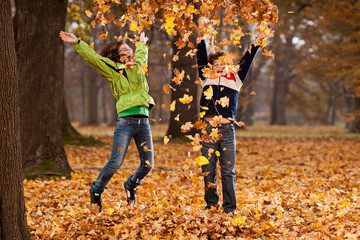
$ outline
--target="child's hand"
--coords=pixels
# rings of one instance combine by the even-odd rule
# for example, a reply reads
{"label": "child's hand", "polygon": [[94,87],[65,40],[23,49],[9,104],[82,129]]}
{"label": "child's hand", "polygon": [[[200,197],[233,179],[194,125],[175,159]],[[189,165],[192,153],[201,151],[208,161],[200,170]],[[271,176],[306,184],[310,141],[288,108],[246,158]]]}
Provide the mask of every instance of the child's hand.
{"label": "child's hand", "polygon": [[146,37],[144,32],[141,32],[140,37],[140,41],[142,41],[146,43],[148,41],[148,37]]}
{"label": "child's hand", "polygon": [[74,44],[75,42],[76,44],[77,38],[74,34],[61,31],[60,34],[61,39],[65,42],[72,43]]}

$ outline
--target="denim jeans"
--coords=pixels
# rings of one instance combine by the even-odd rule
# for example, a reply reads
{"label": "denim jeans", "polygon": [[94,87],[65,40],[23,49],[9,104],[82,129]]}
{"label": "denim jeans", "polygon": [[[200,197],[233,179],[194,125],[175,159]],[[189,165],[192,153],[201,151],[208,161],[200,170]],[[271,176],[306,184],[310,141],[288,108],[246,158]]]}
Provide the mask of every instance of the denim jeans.
{"label": "denim jeans", "polygon": [[[236,210],[235,180],[236,179],[235,168],[235,148],[236,146],[235,131],[233,123],[226,123],[217,125],[219,135],[222,134],[220,140],[212,142],[202,142],[202,155],[209,159],[209,164],[202,165],[202,173],[210,172],[208,175],[204,176],[205,188],[205,197],[204,197],[208,207],[217,205],[219,200],[219,195],[217,191],[217,186],[211,184],[209,188],[209,183],[217,184],[217,173],[216,169],[218,160],[219,160],[220,165],[223,199],[223,210],[228,213]],[[207,132],[209,136],[213,128],[206,120],[207,126]],[[209,155],[209,149],[213,149],[214,152]],[[216,151],[219,151],[220,157],[216,156]]]}
{"label": "denim jeans", "polygon": [[[141,184],[142,179],[149,173],[154,164],[153,145],[151,132],[148,118],[119,117],[116,124],[114,135],[112,152],[110,159],[101,171],[96,181],[92,182],[91,191],[101,194],[112,177],[122,164],[131,139],[134,138],[139,153],[140,161],[140,165],[137,169],[134,174],[129,177],[125,183],[128,188],[132,188],[134,189]],[[143,148],[147,145],[147,149]]]}

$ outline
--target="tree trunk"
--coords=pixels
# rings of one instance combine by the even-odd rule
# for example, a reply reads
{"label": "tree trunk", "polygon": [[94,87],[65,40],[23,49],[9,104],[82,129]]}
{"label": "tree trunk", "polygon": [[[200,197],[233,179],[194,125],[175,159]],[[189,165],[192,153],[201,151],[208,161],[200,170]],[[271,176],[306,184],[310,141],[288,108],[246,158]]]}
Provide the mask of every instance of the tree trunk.
{"label": "tree trunk", "polygon": [[294,36],[290,35],[286,37],[286,44],[283,44],[278,34],[275,34],[275,41],[277,47],[275,51],[275,72],[274,83],[273,96],[271,104],[271,125],[287,125],[286,116],[286,98],[289,91],[289,86],[293,78],[292,73],[292,62],[294,61],[294,57],[291,51],[292,45],[292,40]]}
{"label": "tree trunk", "polygon": [[33,177],[53,175],[68,175],[72,171],[67,160],[63,146],[61,128],[61,122],[63,98],[62,93],[63,89],[64,69],[64,47],[59,35],[60,30],[64,29],[66,16],[67,0],[55,0],[50,3],[45,0],[30,1],[28,0],[16,0],[16,11],[15,21],[17,25],[16,44],[18,64],[19,68],[20,108],[21,141],[22,145],[23,167],[27,177]]}
{"label": "tree trunk", "polygon": [[[191,49],[187,46],[179,50],[175,44],[175,42],[181,37],[179,33],[173,40],[172,45],[174,50],[173,54],[176,55],[178,52],[179,60],[175,62],[172,61],[172,68],[177,70],[181,73],[183,69],[185,72],[185,76],[180,86],[172,82],[172,86],[175,90],[171,90],[171,103],[176,99],[176,104],[175,111],[170,112],[169,126],[167,131],[167,135],[171,135],[173,139],[174,138],[179,138],[183,137],[192,133],[193,132],[181,133],[181,126],[187,122],[195,122],[198,117],[197,100],[197,85],[194,83],[197,78],[197,68],[192,67],[196,64],[196,57],[190,58],[189,56],[185,56],[187,52]],[[193,101],[188,104],[183,104],[179,102],[179,98],[181,98],[186,94],[193,97]],[[196,36],[191,36],[188,41],[192,42],[196,47]],[[175,118],[179,114],[180,121],[176,121]],[[190,80],[185,77],[189,74]],[[174,77],[174,74],[171,76]]]}
{"label": "tree trunk", "polygon": [[360,133],[360,80],[356,79],[355,81],[354,79],[354,91],[355,95],[354,104],[355,109],[354,110],[354,119],[352,123],[352,125],[351,132],[356,133]]}
{"label": "tree trunk", "polygon": [[31,239],[27,225],[26,218],[24,197],[22,179],[22,166],[20,134],[19,90],[17,81],[16,58],[13,27],[12,23],[10,5],[10,0],[2,0],[0,3],[0,29],[2,36],[0,39],[0,56],[2,60],[0,63],[0,153],[0,239]]}

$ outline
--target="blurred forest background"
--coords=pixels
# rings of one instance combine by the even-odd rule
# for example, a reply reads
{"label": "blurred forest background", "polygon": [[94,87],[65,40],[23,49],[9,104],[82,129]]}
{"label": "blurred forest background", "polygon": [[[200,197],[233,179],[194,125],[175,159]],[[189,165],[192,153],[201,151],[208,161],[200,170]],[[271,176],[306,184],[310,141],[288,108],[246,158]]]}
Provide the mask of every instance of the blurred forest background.
{"label": "blurred forest background", "polygon": [[[360,21],[359,12],[355,13],[358,4],[351,5],[351,1],[313,1],[297,0],[281,1],[274,1],[279,10],[279,21],[272,29],[276,31],[268,40],[269,44],[267,48],[275,54],[275,60],[259,53],[242,89],[239,104],[238,119],[242,120],[248,125],[340,125],[354,131],[355,110],[359,108],[355,95],[359,77],[359,33]],[[71,45],[65,44],[65,70],[64,97],[70,120],[81,125],[94,124],[112,125],[116,122],[115,99],[111,93],[107,80],[103,78],[94,70],[76,53]],[[155,23],[149,29],[143,28],[150,39],[148,43],[150,47],[148,80],[150,87],[150,93],[156,101],[156,108],[150,113],[155,123],[167,124],[170,116],[169,111],[171,96],[163,91],[163,86],[171,83],[172,69],[167,68],[174,53],[171,43],[173,39],[167,35],[165,28],[160,30],[161,22]],[[72,0],[68,2],[67,17],[67,30],[75,33],[89,43],[94,42],[94,48],[99,52],[105,44],[115,40],[114,36],[124,35],[129,30],[129,26],[120,29],[113,23],[93,28],[91,24],[95,17],[86,17],[85,10],[93,8],[93,0]],[[234,52],[239,59],[255,38],[247,36],[242,38],[242,48],[224,47],[225,52]],[[231,25],[219,24],[217,42],[230,40]],[[122,6],[108,10],[118,15],[127,10]],[[244,22],[243,28],[256,34],[255,27]],[[109,32],[106,40],[99,40],[99,34]],[[223,21],[225,14],[220,11],[219,14]],[[253,90],[257,95],[250,95]],[[350,13],[353,17],[349,18]]]}

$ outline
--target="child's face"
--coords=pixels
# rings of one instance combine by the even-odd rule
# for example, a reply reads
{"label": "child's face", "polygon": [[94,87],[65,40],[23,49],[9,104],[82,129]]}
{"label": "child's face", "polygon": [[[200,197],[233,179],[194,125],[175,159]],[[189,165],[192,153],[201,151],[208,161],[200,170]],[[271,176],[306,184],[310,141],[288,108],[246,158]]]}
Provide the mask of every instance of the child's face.
{"label": "child's face", "polygon": [[227,69],[226,65],[225,65],[219,60],[215,60],[213,64],[213,68],[216,72],[217,73],[221,75],[226,75],[227,73]]}
{"label": "child's face", "polygon": [[132,61],[134,56],[132,49],[125,43],[121,45],[119,49],[120,61],[121,62],[123,62]]}

